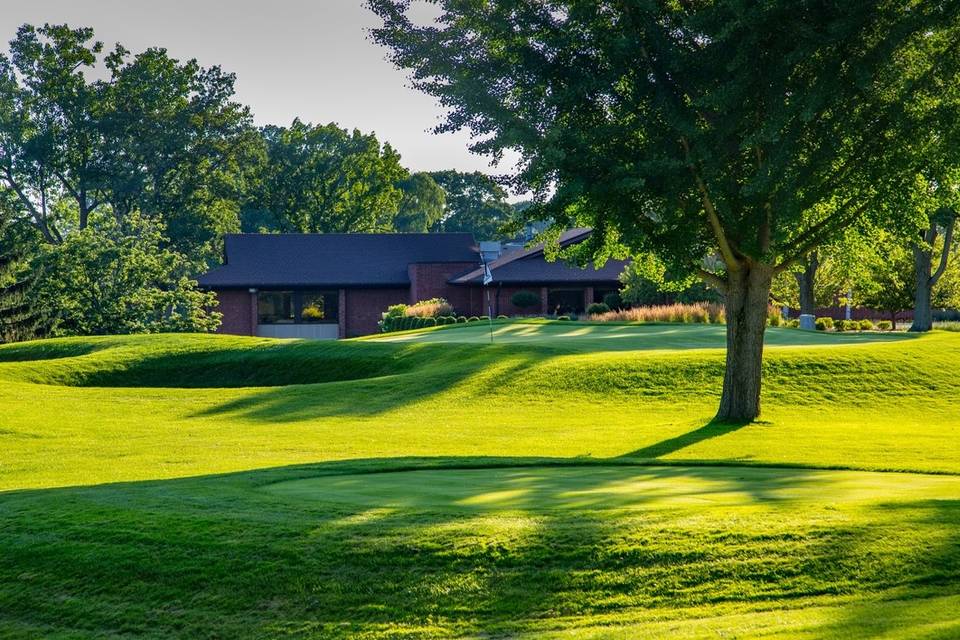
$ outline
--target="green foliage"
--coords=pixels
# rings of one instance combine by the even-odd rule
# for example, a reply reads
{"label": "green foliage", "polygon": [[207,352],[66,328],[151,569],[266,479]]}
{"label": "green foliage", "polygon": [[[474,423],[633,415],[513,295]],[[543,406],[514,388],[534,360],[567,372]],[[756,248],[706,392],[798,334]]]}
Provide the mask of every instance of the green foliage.
{"label": "green foliage", "polygon": [[569,321],[571,320],[570,316],[565,315],[561,315],[556,318],[556,320],[561,321]]}
{"label": "green foliage", "polygon": [[474,322],[479,321],[479,317],[475,316],[471,316],[465,321],[470,322]]}
{"label": "green foliage", "polygon": [[501,320],[505,320],[509,319],[508,316],[500,314],[501,315],[497,315],[496,319]]}
{"label": "green foliage", "polygon": [[466,173],[452,170],[434,172],[429,174],[433,181],[442,188],[445,194],[445,205],[442,218],[432,224],[431,230],[449,232],[470,232],[478,240],[505,238],[502,227],[511,221],[513,216],[513,209],[507,201],[507,193],[488,175],[478,172]]}
{"label": "green foliage", "polygon": [[393,222],[394,230],[401,232],[427,232],[444,217],[446,205],[446,193],[433,179],[427,172],[415,173],[400,181],[398,185],[402,193],[402,197],[399,205],[398,212]]}
{"label": "green foliage", "polygon": [[312,125],[295,119],[289,127],[267,126],[262,131],[266,154],[261,189],[244,210],[244,228],[253,231],[263,228],[270,231],[315,233],[320,232],[381,232],[394,230],[394,221],[404,196],[401,186],[409,176],[400,163],[400,157],[388,143],[381,145],[375,135],[342,129],[334,124]]}
{"label": "green foliage", "polygon": [[539,294],[526,290],[521,290],[514,293],[511,297],[511,303],[515,306],[521,309],[527,309],[541,304],[541,299]]}
{"label": "green foliage", "polygon": [[800,323],[799,319],[792,319],[788,321],[787,320],[786,326],[790,328],[799,328],[800,324]]}
{"label": "green foliage", "polygon": [[587,307],[586,311],[587,315],[597,315],[609,312],[611,309],[607,304],[603,303],[592,303]]}
{"label": "green foliage", "polygon": [[461,315],[457,317],[457,323],[465,323],[469,320],[466,317]]}
{"label": "green foliage", "polygon": [[23,217],[51,244],[60,244],[71,229],[86,229],[93,214],[109,210],[119,221],[138,214],[157,220],[169,245],[192,257],[211,256],[219,234],[238,229],[238,203],[255,145],[249,135],[251,118],[247,109],[232,101],[234,77],[215,67],[204,70],[193,59],[183,64],[169,57],[165,49],[153,48],[133,56],[119,44],[106,57],[91,29],[72,29],[66,25],[22,26],[10,46],[10,58],[0,55],[0,136],[5,141],[0,150],[0,164],[10,170],[0,173],[0,184],[15,194]]}
{"label": "green foliage", "polygon": [[875,329],[874,324],[871,320],[867,319],[859,320],[859,330],[864,331],[871,331]]}
{"label": "green foliage", "polygon": [[213,310],[217,301],[213,294],[199,291],[190,276],[197,266],[172,249],[163,248],[163,238],[155,223],[134,218],[127,221],[125,231],[110,218],[94,221],[86,228],[71,234],[60,244],[46,246],[33,261],[32,270],[38,276],[32,291],[37,305],[49,313],[54,335],[118,334],[144,332],[177,332],[210,331],[219,326],[220,314]]}
{"label": "green foliage", "polygon": [[603,302],[609,309],[614,310],[622,308],[623,302],[620,292],[612,292],[603,296]]}
{"label": "green foliage", "polygon": [[828,317],[822,317],[820,318],[816,318],[815,323],[816,330],[821,331],[825,331],[829,330],[834,329],[835,324],[832,318]]}
{"label": "green foliage", "polygon": [[616,308],[625,304],[633,306],[667,305],[676,303],[689,304],[700,302],[715,303],[721,301],[721,297],[716,290],[712,289],[705,284],[690,278],[678,279],[668,273],[664,264],[651,254],[647,254],[634,259],[619,276],[622,288],[617,296],[620,302]]}
{"label": "green foliage", "polygon": [[780,327],[783,323],[783,319],[781,309],[774,305],[768,306],[768,326],[775,327]]}
{"label": "green foliage", "polygon": [[892,321],[886,320],[880,320],[876,325],[878,330],[883,331],[891,331],[893,327]]}

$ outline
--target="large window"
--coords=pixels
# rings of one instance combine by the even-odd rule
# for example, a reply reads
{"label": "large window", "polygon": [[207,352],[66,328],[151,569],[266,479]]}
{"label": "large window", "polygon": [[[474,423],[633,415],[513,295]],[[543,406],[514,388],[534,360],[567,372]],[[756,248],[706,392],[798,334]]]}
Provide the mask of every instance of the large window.
{"label": "large window", "polygon": [[336,323],[338,319],[338,308],[339,296],[337,291],[260,291],[258,295],[258,324],[299,324]]}
{"label": "large window", "polygon": [[552,314],[559,315],[582,313],[584,310],[584,289],[554,289],[552,288],[548,290],[548,312]]}

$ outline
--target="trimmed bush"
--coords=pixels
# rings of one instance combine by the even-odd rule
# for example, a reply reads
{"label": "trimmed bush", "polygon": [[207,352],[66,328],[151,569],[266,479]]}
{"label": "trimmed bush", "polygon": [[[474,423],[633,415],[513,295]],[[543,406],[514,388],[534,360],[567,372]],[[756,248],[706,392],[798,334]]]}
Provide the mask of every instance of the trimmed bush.
{"label": "trimmed bush", "polygon": [[422,319],[424,320],[424,326],[429,327],[437,326],[439,324],[438,323],[437,319],[432,317]]}
{"label": "trimmed bush", "polygon": [[877,323],[877,328],[881,331],[888,331],[892,330],[893,326],[891,321],[887,320],[882,320]]}
{"label": "trimmed bush", "polygon": [[490,316],[488,315],[481,315],[483,316],[479,316],[479,320],[484,321],[490,321]]}
{"label": "trimmed bush", "polygon": [[504,315],[501,314],[496,317],[497,320],[505,320],[509,319],[508,316]]}
{"label": "trimmed bush", "polygon": [[571,320],[570,316],[564,315],[560,316],[558,316],[557,319],[559,321],[569,321]]}
{"label": "trimmed bush", "polygon": [[621,309],[623,306],[622,298],[619,292],[612,292],[603,296],[603,302],[608,308],[608,310],[612,310]]}
{"label": "trimmed bush", "polygon": [[800,324],[800,323],[799,319],[792,319],[788,321],[787,322],[786,326],[792,328],[799,328]]}
{"label": "trimmed bush", "polygon": [[609,312],[611,309],[607,304],[603,303],[592,303],[587,307],[586,312],[588,316],[597,315]]}
{"label": "trimmed bush", "polygon": [[539,295],[533,292],[525,290],[521,290],[514,293],[511,297],[511,303],[518,308],[525,309],[539,305],[541,301]]}
{"label": "trimmed bush", "polygon": [[412,305],[406,307],[404,313],[409,316],[426,317],[434,317],[446,315],[451,315],[454,311],[452,305],[443,298],[433,298],[427,300],[419,301]]}
{"label": "trimmed bush", "polygon": [[874,330],[874,325],[872,321],[868,319],[863,320],[859,321],[859,329],[862,331],[870,331]]}
{"label": "trimmed bush", "polygon": [[459,323],[465,323],[468,321],[466,317],[464,316],[459,316],[456,318],[456,322]]}
{"label": "trimmed bush", "polygon": [[815,320],[815,324],[816,330],[821,331],[826,331],[834,328],[834,322],[832,318],[828,317],[822,317]]}
{"label": "trimmed bush", "polygon": [[479,317],[475,316],[471,316],[465,320],[469,323],[471,322],[475,322],[479,321]]}

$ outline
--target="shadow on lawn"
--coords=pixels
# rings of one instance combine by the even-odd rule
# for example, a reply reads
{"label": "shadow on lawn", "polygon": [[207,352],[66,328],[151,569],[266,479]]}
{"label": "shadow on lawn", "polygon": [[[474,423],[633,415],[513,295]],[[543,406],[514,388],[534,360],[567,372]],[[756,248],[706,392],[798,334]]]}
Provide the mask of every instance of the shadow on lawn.
{"label": "shadow on lawn", "polygon": [[[539,473],[535,482],[521,482],[525,497],[508,508],[450,508],[412,496],[402,504],[280,499],[265,487],[284,481],[350,474],[398,471],[560,465],[571,467],[571,460],[450,458],[442,459],[379,459],[297,466],[195,478],[60,489],[15,491],[0,494],[0,527],[5,545],[0,561],[0,628],[49,633],[150,633],[179,635],[351,637],[357,635],[509,635],[556,626],[551,620],[563,616],[615,615],[646,610],[665,616],[678,607],[740,602],[768,606],[781,600],[921,584],[955,584],[960,575],[960,553],[953,540],[938,554],[919,555],[904,567],[895,544],[916,517],[903,512],[879,511],[872,522],[854,524],[843,514],[817,509],[792,524],[790,503],[756,505],[755,510],[701,513],[691,508],[678,518],[675,510],[613,511],[585,503],[572,508],[549,508],[572,492],[617,491],[611,465],[582,464],[580,475]],[[726,473],[724,486],[760,500],[764,494],[807,482],[808,471],[769,468],[759,484],[751,474]],[[516,474],[490,475],[482,489],[460,480],[450,498],[482,498],[482,492],[509,492],[517,489]],[[625,474],[680,474],[717,480],[716,468],[655,469],[612,461]],[[929,514],[932,524],[958,525],[959,501]],[[878,542],[874,526],[879,523],[888,535]]]}
{"label": "shadow on lawn", "polygon": [[714,419],[703,426],[683,434],[642,448],[623,455],[626,458],[657,458],[669,455],[685,448],[713,438],[720,437],[735,432],[744,427],[753,424],[759,424],[755,421],[722,421]]}

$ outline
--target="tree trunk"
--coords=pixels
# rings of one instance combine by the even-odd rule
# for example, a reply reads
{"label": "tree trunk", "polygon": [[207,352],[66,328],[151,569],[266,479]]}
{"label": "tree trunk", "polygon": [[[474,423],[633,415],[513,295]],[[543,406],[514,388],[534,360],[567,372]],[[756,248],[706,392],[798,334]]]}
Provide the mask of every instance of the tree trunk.
{"label": "tree trunk", "polygon": [[892,311],[890,312],[891,320],[891,327],[892,331],[897,329],[897,320],[896,315],[897,317],[897,311]]}
{"label": "tree trunk", "polygon": [[934,225],[923,234],[923,243],[913,245],[915,288],[914,310],[913,321],[908,331],[913,332],[925,332],[932,330],[932,313],[931,304],[932,282],[931,277],[933,253],[933,244],[936,240],[937,230]]}
{"label": "tree trunk", "polygon": [[740,263],[740,268],[728,275],[725,300],[727,345],[726,368],[720,405],[716,420],[727,422],[748,422],[758,417],[760,413],[761,372],[764,334],[767,322],[769,297],[773,272],[772,267],[749,260]]}
{"label": "tree trunk", "polygon": [[815,297],[815,283],[816,273],[819,265],[818,254],[814,251],[808,258],[804,271],[796,274],[799,289],[800,313],[803,314],[815,315],[816,306]]}

